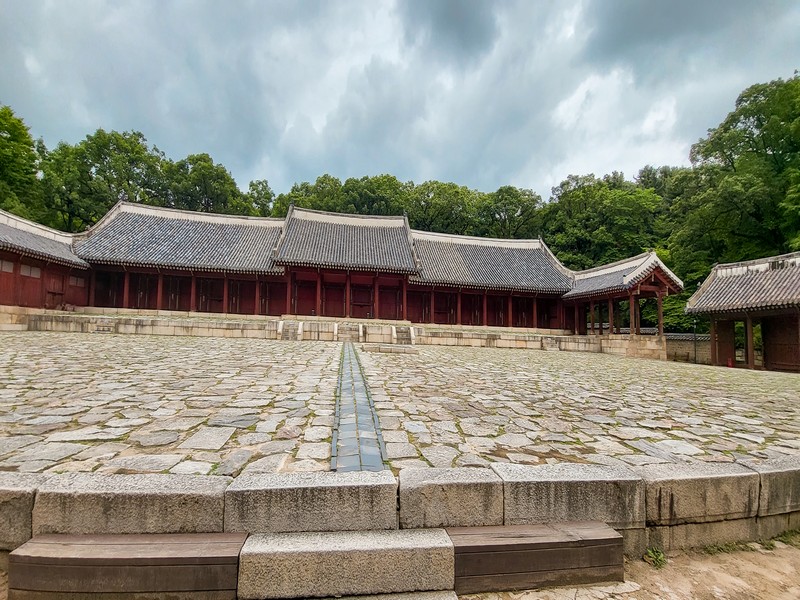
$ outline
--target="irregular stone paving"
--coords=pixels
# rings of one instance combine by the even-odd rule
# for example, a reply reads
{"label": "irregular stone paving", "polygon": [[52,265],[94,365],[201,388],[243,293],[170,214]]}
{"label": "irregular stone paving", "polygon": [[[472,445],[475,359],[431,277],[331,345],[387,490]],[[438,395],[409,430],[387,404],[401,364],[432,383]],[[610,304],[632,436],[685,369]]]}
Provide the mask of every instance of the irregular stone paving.
{"label": "irregular stone paving", "polygon": [[0,470],[31,472],[95,471],[100,472],[161,472],[235,475],[241,471],[262,472],[328,470],[336,387],[341,344],[320,342],[312,343],[243,339],[59,333],[0,332]]}
{"label": "irregular stone paving", "polygon": [[377,416],[368,393],[367,386],[352,342],[345,342],[342,353],[342,362],[339,385],[339,395],[336,409],[334,435],[336,449],[333,465],[334,469],[340,472],[364,470],[369,471],[378,471],[384,469],[384,459],[381,449],[382,440]]}
{"label": "irregular stone paving", "polygon": [[475,348],[419,346],[418,355],[370,353],[360,354],[378,414],[392,468],[474,466],[498,462],[532,464],[563,461],[631,465],[671,462],[718,461],[722,462],[800,454],[800,374],[754,371],[626,358],[599,354]]}

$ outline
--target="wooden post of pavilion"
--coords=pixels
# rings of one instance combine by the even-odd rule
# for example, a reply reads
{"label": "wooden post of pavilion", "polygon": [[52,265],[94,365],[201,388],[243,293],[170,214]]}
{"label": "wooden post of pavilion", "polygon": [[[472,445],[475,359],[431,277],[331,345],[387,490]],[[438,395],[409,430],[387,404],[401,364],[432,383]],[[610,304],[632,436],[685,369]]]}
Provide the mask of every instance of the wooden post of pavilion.
{"label": "wooden post of pavilion", "polygon": [[123,282],[123,291],[122,308],[129,308],[130,276],[130,272],[126,270],[124,273]]}
{"label": "wooden post of pavilion", "polygon": [[189,308],[190,312],[196,311],[196,277],[193,271],[191,275],[190,294],[190,306]]}
{"label": "wooden post of pavilion", "polygon": [[632,294],[629,294],[629,301],[630,323],[630,335],[634,335],[636,332],[636,306],[634,303],[634,298]]}
{"label": "wooden post of pavilion", "polygon": [[[96,271],[93,269],[91,272],[90,281],[89,296],[88,300],[89,306],[96,306],[96,288],[97,284]],[[19,271],[19,265],[15,265],[15,278]],[[20,291],[21,287],[18,281],[16,283],[16,289]]]}
{"label": "wooden post of pavilion", "polygon": [[222,312],[226,314],[230,312],[230,306],[229,308],[230,301],[229,284],[229,280],[225,272],[223,280],[223,310]]}
{"label": "wooden post of pavilion", "polygon": [[710,357],[712,366],[716,366],[718,363],[718,355],[716,333],[716,321],[712,315],[710,323]]}
{"label": "wooden post of pavilion", "polygon": [[402,318],[404,321],[407,320],[407,279],[404,277],[402,281]]}
{"label": "wooden post of pavilion", "polygon": [[657,295],[658,321],[658,335],[663,337],[664,333],[664,329],[663,306],[663,296],[660,292]]}
{"label": "wooden post of pavilion", "polygon": [[636,296],[636,308],[635,312],[636,322],[636,335],[641,335],[641,309],[640,300],[639,296]]}
{"label": "wooden post of pavilion", "polygon": [[578,335],[580,330],[579,327],[579,314],[580,312],[578,303],[575,303],[574,308],[574,335]]}
{"label": "wooden post of pavilion", "polygon": [[292,314],[293,278],[293,273],[287,269],[287,278],[286,301],[286,314]]}
{"label": "wooden post of pavilion", "polygon": [[513,298],[510,292],[509,294],[507,303],[508,321],[508,327],[513,327]]}
{"label": "wooden post of pavilion", "polygon": [[316,283],[316,295],[315,312],[316,316],[322,316],[321,306],[322,308],[322,276],[320,271],[318,268],[317,272]]}
{"label": "wooden post of pavilion", "polygon": [[487,327],[488,323],[488,290],[485,289],[483,294],[482,301],[483,299],[482,306],[482,325]]}
{"label": "wooden post of pavilion", "polygon": [[537,300],[538,300],[536,296],[534,296],[533,301],[533,326],[534,328],[538,328],[538,304]]}
{"label": "wooden post of pavilion", "polygon": [[457,305],[456,324],[461,326],[462,322],[462,290],[459,288],[457,295]]}
{"label": "wooden post of pavilion", "polygon": [[609,335],[615,334],[614,327],[614,315],[613,300],[609,298],[608,302],[608,309],[609,331]]}
{"label": "wooden post of pavilion", "polygon": [[349,318],[351,315],[351,280],[350,271],[348,271],[346,275],[345,298],[345,316]]}
{"label": "wooden post of pavilion", "polygon": [[593,335],[595,334],[595,307],[594,300],[590,300],[590,330],[590,334]]}
{"label": "wooden post of pavilion", "polygon": [[746,315],[745,326],[746,324],[746,356],[748,369],[755,369],[754,335],[753,321],[750,315]]}
{"label": "wooden post of pavilion", "polygon": [[261,296],[260,281],[258,275],[256,276],[255,287],[254,310],[254,314],[259,316],[260,312]]}
{"label": "wooden post of pavilion", "polygon": [[163,273],[159,272],[158,276],[157,291],[157,296],[156,309],[161,311],[163,300],[162,302],[163,292]]}
{"label": "wooden post of pavilion", "polygon": [[379,312],[379,286],[377,274],[373,279],[373,313],[372,318],[377,320]]}
{"label": "wooden post of pavilion", "polygon": [[435,289],[432,287],[430,297],[430,323],[435,323]]}

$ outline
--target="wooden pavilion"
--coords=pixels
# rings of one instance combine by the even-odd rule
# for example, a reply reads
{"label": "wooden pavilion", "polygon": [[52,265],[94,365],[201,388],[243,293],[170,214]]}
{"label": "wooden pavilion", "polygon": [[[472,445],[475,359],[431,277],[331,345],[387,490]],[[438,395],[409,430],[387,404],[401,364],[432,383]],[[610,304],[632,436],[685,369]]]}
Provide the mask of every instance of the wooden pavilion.
{"label": "wooden pavilion", "polygon": [[[508,240],[449,235],[412,230],[404,216],[365,216],[330,213],[292,207],[285,219],[246,217],[190,212],[120,202],[95,225],[82,234],[64,234],[0,211],[0,304],[52,308],[68,305],[147,310],[393,320],[435,324],[530,328],[583,334],[603,332],[597,325],[606,317],[613,324],[621,302],[628,302],[635,333],[639,333],[639,300],[650,297],[658,300],[683,288],[681,281],[651,252],[586,271],[573,271],[562,265],[542,240]],[[659,333],[664,331],[659,309]],[[609,333],[620,332],[613,325]]]}
{"label": "wooden pavilion", "polygon": [[[762,355],[760,362],[764,368],[774,370],[800,371],[800,252],[750,261],[717,265],[687,303],[686,313],[707,316],[711,319],[711,362],[715,365],[757,367],[756,352],[756,328],[760,328]],[[736,323],[743,323],[743,352],[741,357],[737,356]]]}

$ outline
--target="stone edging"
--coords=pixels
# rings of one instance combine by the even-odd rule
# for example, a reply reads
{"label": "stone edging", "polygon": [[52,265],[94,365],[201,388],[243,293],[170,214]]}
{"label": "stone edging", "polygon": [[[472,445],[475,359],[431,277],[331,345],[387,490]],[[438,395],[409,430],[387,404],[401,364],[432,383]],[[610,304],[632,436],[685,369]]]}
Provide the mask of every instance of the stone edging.
{"label": "stone edging", "polygon": [[244,475],[237,477],[149,474],[133,475],[0,473],[0,550],[12,550],[39,533],[158,533],[240,531],[255,533],[408,529],[593,520],[605,521],[624,534],[626,555],[638,556],[649,546],[670,550],[730,542],[766,539],[800,526],[800,456],[754,462],[730,464],[693,463],[652,465],[629,468],[590,464],[564,463],[534,466],[499,463],[489,468],[407,469],[397,479],[390,472],[312,473]]}

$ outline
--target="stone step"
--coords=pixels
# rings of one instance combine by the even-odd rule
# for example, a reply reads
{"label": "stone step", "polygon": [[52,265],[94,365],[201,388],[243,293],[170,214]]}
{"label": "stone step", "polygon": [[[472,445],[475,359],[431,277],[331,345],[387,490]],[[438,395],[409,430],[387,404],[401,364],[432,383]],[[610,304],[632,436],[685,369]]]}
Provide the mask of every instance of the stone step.
{"label": "stone step", "polygon": [[358,324],[346,323],[342,323],[338,325],[338,341],[347,342],[345,341],[355,342],[359,342],[360,334],[360,327]]}
{"label": "stone step", "polygon": [[[452,591],[454,578],[453,545],[443,529],[409,530],[257,534],[250,535],[241,552],[238,588],[239,599],[299,598],[333,596],[408,593],[430,591]],[[422,594],[414,594],[415,598],[423,598]]]}
{"label": "stone step", "polygon": [[299,324],[298,322],[290,321],[286,321],[283,323],[282,334],[281,339],[285,341],[293,340],[297,340],[297,336],[298,332]]}
{"label": "stone step", "polygon": [[495,592],[555,586],[566,586],[624,580],[623,537],[603,522],[565,522],[534,525],[447,528],[447,532],[454,546],[455,564],[455,591],[459,594]]}
{"label": "stone step", "polygon": [[312,600],[458,600],[456,593],[452,591],[436,591],[432,592],[422,592],[386,594],[351,596],[340,596]]}

